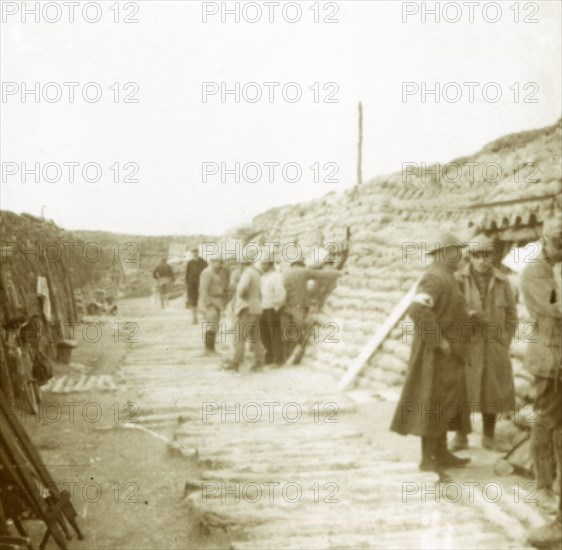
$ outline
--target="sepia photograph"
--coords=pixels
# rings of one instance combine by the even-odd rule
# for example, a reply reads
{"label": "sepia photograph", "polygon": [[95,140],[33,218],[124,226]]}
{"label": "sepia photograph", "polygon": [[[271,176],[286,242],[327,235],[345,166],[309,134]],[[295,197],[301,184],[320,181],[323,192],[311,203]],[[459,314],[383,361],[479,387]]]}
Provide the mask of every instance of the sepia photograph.
{"label": "sepia photograph", "polygon": [[436,1],[370,0],[0,0],[0,550],[558,550],[562,549],[562,6],[561,0]]}

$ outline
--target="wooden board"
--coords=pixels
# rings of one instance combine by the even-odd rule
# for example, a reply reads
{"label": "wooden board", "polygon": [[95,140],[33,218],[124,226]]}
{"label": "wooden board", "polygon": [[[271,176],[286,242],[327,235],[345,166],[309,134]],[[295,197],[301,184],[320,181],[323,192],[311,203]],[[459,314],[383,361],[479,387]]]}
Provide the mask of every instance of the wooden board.
{"label": "wooden board", "polygon": [[376,333],[372,337],[357,358],[353,360],[348,369],[338,384],[338,388],[343,392],[350,387],[373,354],[385,340],[394,327],[404,315],[410,305],[415,294],[421,276],[414,284]]}

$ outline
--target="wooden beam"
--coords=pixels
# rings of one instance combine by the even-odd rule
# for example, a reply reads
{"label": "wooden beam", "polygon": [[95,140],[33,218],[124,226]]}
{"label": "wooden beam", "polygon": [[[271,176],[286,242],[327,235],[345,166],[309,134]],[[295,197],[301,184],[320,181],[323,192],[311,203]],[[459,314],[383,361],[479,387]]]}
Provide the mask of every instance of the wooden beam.
{"label": "wooden beam", "polygon": [[386,339],[397,323],[402,319],[411,303],[416,291],[421,275],[408,292],[400,302],[394,309],[390,315],[379,329],[368,342],[358,357],[353,360],[348,369],[338,384],[338,388],[343,392],[350,387],[369,360],[374,353]]}

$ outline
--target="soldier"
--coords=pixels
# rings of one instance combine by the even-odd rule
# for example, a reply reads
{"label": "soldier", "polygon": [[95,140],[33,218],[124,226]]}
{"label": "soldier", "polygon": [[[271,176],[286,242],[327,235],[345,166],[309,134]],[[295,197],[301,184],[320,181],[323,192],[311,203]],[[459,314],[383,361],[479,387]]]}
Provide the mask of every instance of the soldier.
{"label": "soldier", "polygon": [[172,267],[167,262],[167,258],[162,258],[160,262],[153,271],[153,276],[156,281],[161,304],[163,310],[168,304],[168,294],[170,285],[174,282],[175,276]]}
{"label": "soldier", "polygon": [[213,355],[217,352],[215,348],[216,334],[218,330],[221,316],[221,312],[224,308],[224,281],[221,272],[221,259],[220,255],[216,255],[209,258],[209,265],[203,271],[200,277],[199,300],[199,305],[204,318],[204,330],[203,330],[205,350],[203,355]]}
{"label": "soldier", "polygon": [[[502,255],[499,245],[482,235],[475,238],[469,244],[469,263],[457,273],[472,321],[475,323],[466,371],[467,401],[476,406],[476,410],[482,413],[483,425],[482,447],[498,451],[507,451],[494,438],[496,420],[515,406],[515,396],[512,367],[509,350],[517,326],[517,310],[513,291],[506,275],[492,265],[501,259]],[[458,431],[450,446],[452,451],[468,448],[468,434]]]}
{"label": "soldier", "polygon": [[471,459],[456,456],[447,450],[447,430],[460,430],[470,433],[470,420],[468,412],[464,410],[465,397],[464,384],[464,363],[469,335],[466,327],[469,317],[464,298],[454,274],[462,257],[461,248],[465,246],[455,235],[445,232],[440,234],[437,242],[428,251],[433,260],[420,281],[417,291],[408,312],[415,324],[415,328],[408,370],[402,393],[390,429],[402,435],[413,434],[421,437],[422,451],[421,471],[435,471],[443,482],[449,479],[444,470],[449,467],[465,466]]}
{"label": "soldier", "polygon": [[192,312],[192,321],[194,325],[198,323],[197,311],[199,294],[199,287],[201,274],[207,266],[207,262],[200,257],[198,248],[191,249],[192,259],[187,262],[186,269],[187,304]]}
{"label": "soldier", "polygon": [[280,309],[285,304],[286,294],[282,274],[276,270],[276,265],[272,256],[271,258],[264,258],[261,263],[261,268],[263,273],[261,281],[262,301],[262,307],[263,311],[260,321],[260,330],[263,344],[266,350],[265,359],[266,365],[278,367],[282,364],[283,358],[280,317]]}
{"label": "soldier", "polygon": [[[562,322],[560,290],[557,286],[553,267],[562,261],[562,219],[554,218],[545,223],[543,230],[542,249],[539,256],[526,265],[522,273],[521,288],[525,304],[535,324],[534,336],[527,345],[524,366],[535,378],[535,399],[537,410],[531,432],[531,449],[537,484],[539,505],[545,509],[556,507],[556,498],[552,489],[551,460],[551,450],[553,443],[558,466],[558,477],[557,482],[560,495],[560,469],[562,414],[561,326]],[[535,547],[560,547],[562,526],[562,500],[559,499],[556,519],[551,523],[531,531],[528,537],[528,542]]]}
{"label": "soldier", "polygon": [[236,288],[236,294],[234,300],[234,321],[236,334],[231,359],[224,364],[223,369],[238,371],[244,359],[246,341],[248,341],[254,355],[254,363],[250,369],[254,372],[261,370],[264,363],[264,349],[261,342],[259,322],[262,313],[261,278],[262,273],[258,261],[262,253],[255,248],[250,248],[244,255],[244,261],[248,263],[242,272]]}
{"label": "soldier", "polygon": [[287,361],[291,356],[297,345],[304,341],[307,328],[306,320],[311,303],[310,293],[308,286],[308,281],[320,281],[324,282],[335,281],[342,273],[334,270],[322,270],[307,268],[302,258],[297,258],[283,274],[283,280],[286,291],[286,302],[281,311],[281,320],[283,343],[283,360]]}

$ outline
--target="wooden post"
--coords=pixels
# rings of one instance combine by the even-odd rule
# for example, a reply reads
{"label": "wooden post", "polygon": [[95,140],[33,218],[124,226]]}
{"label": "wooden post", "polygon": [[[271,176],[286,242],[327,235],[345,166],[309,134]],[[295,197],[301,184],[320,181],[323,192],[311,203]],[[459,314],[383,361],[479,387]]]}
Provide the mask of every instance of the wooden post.
{"label": "wooden post", "polygon": [[358,142],[358,149],[357,172],[357,184],[362,184],[362,155],[363,133],[363,111],[362,104],[360,101],[358,105],[359,116],[358,129],[359,133]]}

